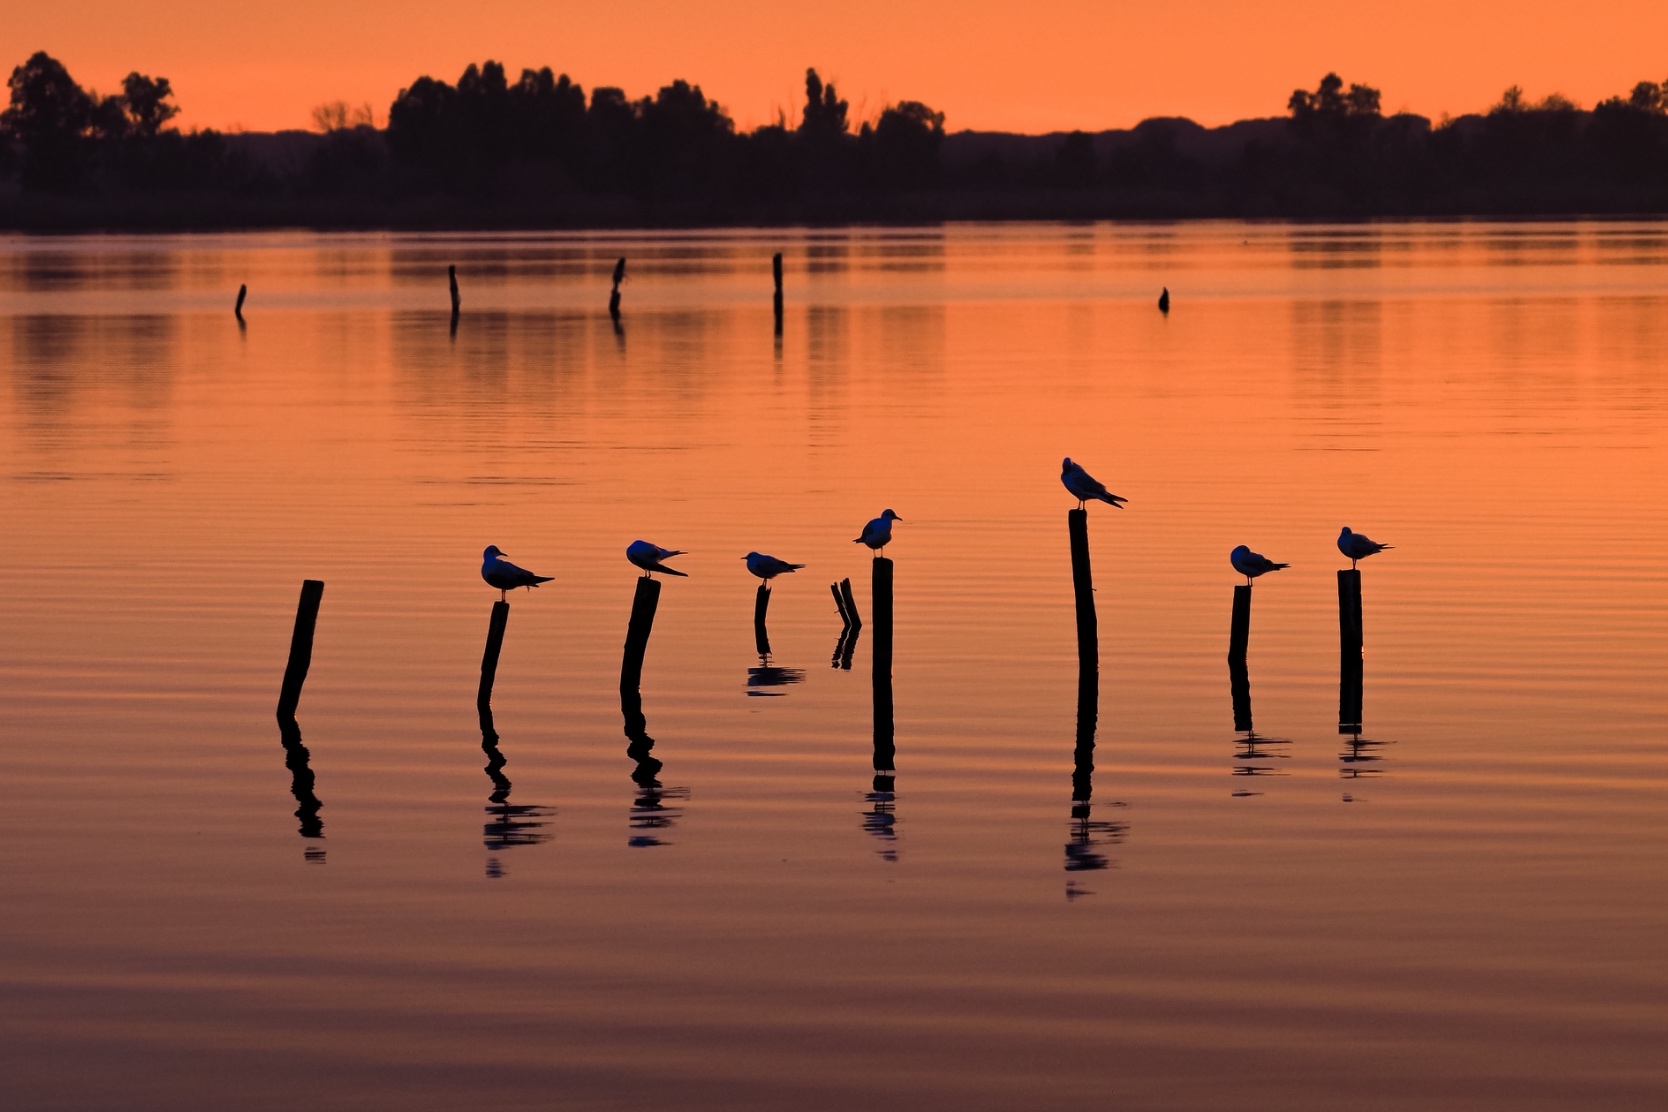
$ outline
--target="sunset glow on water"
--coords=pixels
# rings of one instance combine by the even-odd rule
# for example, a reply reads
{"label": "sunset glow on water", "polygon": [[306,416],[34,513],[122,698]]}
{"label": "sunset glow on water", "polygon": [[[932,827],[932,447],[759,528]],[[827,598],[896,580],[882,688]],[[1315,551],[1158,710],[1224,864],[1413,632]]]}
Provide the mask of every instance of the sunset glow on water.
{"label": "sunset glow on water", "polygon": [[[827,1108],[1658,1109],[1668,1097],[1668,798],[1668,229],[1658,223],[1307,225],[1200,223],[641,235],[136,237],[0,239],[0,940],[0,1104],[65,1109]],[[851,538],[886,506],[896,509],[895,782],[876,787],[869,628],[842,669],[831,583],[848,577],[868,618],[870,558]],[[1130,503],[1089,511],[1101,651],[1091,797],[1072,799],[1079,682],[1060,457],[1071,455]],[[617,677],[636,573],[622,553],[636,537],[688,551],[663,591],[640,691],[660,786],[646,790],[626,749]],[[1362,732],[1340,734],[1335,536],[1347,524],[1396,548],[1362,563],[1365,665]],[[478,570],[486,544],[554,581],[514,595],[492,706],[508,791],[488,774],[474,698],[491,602]],[[319,808],[309,828],[273,715],[301,580],[326,582],[299,723]],[[1293,566],[1257,581],[1248,668],[1256,739],[1235,730],[1226,656],[1236,543]],[[770,667],[803,670],[800,683],[758,683],[749,549],[808,564],[774,583]],[[786,259],[784,334],[772,336],[770,257]],[[629,258],[619,330],[604,310],[618,256]],[[457,265],[464,311],[451,329],[445,268]]]}

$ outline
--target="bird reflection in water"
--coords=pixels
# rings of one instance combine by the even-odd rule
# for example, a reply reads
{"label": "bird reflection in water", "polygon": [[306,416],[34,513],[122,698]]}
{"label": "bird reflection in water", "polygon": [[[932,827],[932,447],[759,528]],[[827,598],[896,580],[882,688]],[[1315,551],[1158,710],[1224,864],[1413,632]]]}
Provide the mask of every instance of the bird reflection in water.
{"label": "bird reflection in water", "polygon": [[[1243,658],[1229,657],[1230,679],[1235,731],[1240,735],[1235,742],[1234,764],[1231,768],[1231,775],[1237,778],[1261,777],[1283,775],[1274,765],[1265,762],[1288,759],[1289,754],[1276,748],[1290,744],[1289,739],[1259,736],[1253,726],[1247,664]],[[1231,793],[1234,798],[1245,798],[1263,795],[1261,791],[1239,788]]]}
{"label": "bird reflection in water", "polygon": [[647,734],[639,691],[622,688],[621,696],[625,735],[629,742],[626,753],[636,763],[631,777],[637,788],[637,795],[630,809],[628,847],[648,847],[670,844],[662,839],[661,833],[671,828],[682,813],[681,809],[666,802],[687,799],[690,795],[688,788],[665,788],[657,778],[664,765],[651,754],[656,741]]}
{"label": "bird reflection in water", "polygon": [[[322,821],[318,816],[323,805],[314,792],[315,777],[310,767],[310,754],[304,743],[295,717],[280,715],[279,720],[281,744],[285,752],[285,765],[292,777],[291,791],[298,805],[294,814],[298,821],[298,832],[303,839],[323,840]],[[311,863],[325,863],[325,849],[316,846],[304,848],[304,858]]]}
{"label": "bird reflection in water", "polygon": [[[1068,875],[1065,892],[1068,901],[1092,894],[1092,890],[1081,887],[1075,874],[1104,870],[1111,868],[1111,861],[1100,851],[1102,847],[1121,843],[1127,835],[1128,823],[1121,821],[1095,820],[1092,814],[1094,754],[1098,715],[1098,669],[1080,667],[1077,726],[1068,842],[1064,845],[1064,870]],[[1123,802],[1110,802],[1102,806],[1123,807]]]}
{"label": "bird reflection in water", "polygon": [[750,697],[779,697],[786,692],[758,689],[779,687],[802,683],[805,678],[805,672],[801,669],[772,666],[769,655],[762,655],[758,666],[748,668],[746,695]]}
{"label": "bird reflection in water", "polygon": [[493,786],[485,810],[487,818],[483,826],[483,844],[489,855],[486,864],[486,877],[496,879],[505,876],[499,854],[513,847],[533,845],[548,841],[552,835],[542,829],[548,825],[544,817],[552,813],[552,809],[541,805],[517,804],[509,802],[513,784],[503,771],[506,761],[499,746],[499,735],[495,732],[491,707],[482,703],[478,707],[483,751],[488,758],[484,770]]}

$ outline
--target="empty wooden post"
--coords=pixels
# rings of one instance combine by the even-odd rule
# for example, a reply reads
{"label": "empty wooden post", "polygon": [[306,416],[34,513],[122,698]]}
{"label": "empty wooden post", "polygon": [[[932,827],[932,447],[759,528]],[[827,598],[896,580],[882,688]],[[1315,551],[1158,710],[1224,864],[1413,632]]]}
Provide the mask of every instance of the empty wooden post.
{"label": "empty wooden post", "polygon": [[491,612],[488,635],[483,655],[476,705],[483,715],[483,722],[490,722],[489,713],[490,702],[509,611],[508,602],[500,600],[494,603]]}
{"label": "empty wooden post", "polygon": [[1094,601],[1091,566],[1087,530],[1087,511],[1082,509],[1068,510],[1068,518],[1080,667],[1098,667],[1098,625]]}
{"label": "empty wooden post", "polygon": [[448,272],[451,307],[451,312],[454,318],[459,314],[461,306],[461,300],[455,265],[448,265]]}
{"label": "empty wooden post", "polygon": [[848,627],[851,623],[847,609],[838,584],[830,584],[830,589],[843,625]]}
{"label": "empty wooden post", "polygon": [[766,623],[767,612],[770,599],[770,590],[767,584],[761,583],[757,589],[754,614],[754,625],[756,648],[761,657],[768,656],[771,652]]}
{"label": "empty wooden post", "polygon": [[626,261],[625,257],[620,257],[617,261],[613,272],[612,287],[609,304],[609,314],[617,324],[621,315],[620,310],[621,294],[620,287],[625,277]]}
{"label": "empty wooden post", "polygon": [[638,579],[625,643],[620,682],[621,695],[637,692],[640,687],[642,666],[660,595],[661,582],[645,575]]}
{"label": "empty wooden post", "polygon": [[247,294],[247,284],[241,284],[237,296],[234,309],[234,314],[239,323],[243,322],[243,317],[242,310]]}
{"label": "empty wooden post", "polygon": [[855,601],[850,579],[846,577],[839,585],[840,596],[844,604],[844,616],[849,625],[854,629],[862,628],[862,622]]}
{"label": "empty wooden post", "polygon": [[1251,611],[1252,589],[1250,583],[1234,586],[1230,636],[1229,660],[1244,662],[1247,653]]}
{"label": "empty wooden post", "polygon": [[302,688],[309,670],[317,616],[324,587],[323,581],[305,580],[302,586],[292,636],[290,651],[277,708],[277,716],[281,721],[294,718]]}
{"label": "empty wooden post", "polygon": [[774,296],[773,300],[774,310],[775,332],[777,336],[781,335],[783,328],[783,313],[784,305],[783,282],[783,256],[781,252],[776,252],[773,257]]}

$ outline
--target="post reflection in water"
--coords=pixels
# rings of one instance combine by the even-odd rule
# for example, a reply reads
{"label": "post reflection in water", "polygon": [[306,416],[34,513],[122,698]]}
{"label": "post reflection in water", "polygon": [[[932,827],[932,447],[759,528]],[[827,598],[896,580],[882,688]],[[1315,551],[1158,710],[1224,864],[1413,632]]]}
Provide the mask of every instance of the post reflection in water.
{"label": "post reflection in water", "polygon": [[[1361,654],[1345,652],[1340,660],[1339,735],[1348,737],[1344,749],[1339,755],[1341,780],[1360,781],[1381,776],[1385,770],[1375,766],[1384,759],[1376,751],[1388,743],[1362,738],[1364,663]],[[1347,803],[1361,800],[1351,792],[1345,791],[1341,800]]]}
{"label": "post reflection in water", "polygon": [[681,808],[666,805],[668,800],[680,800],[689,798],[688,788],[665,788],[657,778],[664,765],[651,754],[656,741],[647,734],[640,693],[622,686],[621,701],[624,731],[629,743],[626,752],[636,764],[631,776],[639,791],[630,809],[628,846],[645,847],[669,844],[661,839],[661,832],[668,830],[681,815]]}
{"label": "post reflection in water", "polygon": [[[1274,765],[1260,762],[1288,759],[1289,753],[1268,748],[1290,745],[1289,739],[1259,736],[1254,730],[1247,663],[1243,657],[1231,656],[1229,660],[1231,693],[1235,731],[1240,735],[1236,740],[1235,763],[1230,769],[1233,777],[1262,777],[1283,775]],[[1234,798],[1246,798],[1263,795],[1261,791],[1239,788],[1231,793]]]}
{"label": "post reflection in water", "polygon": [[873,610],[875,629],[872,668],[873,707],[873,781],[865,799],[871,809],[862,814],[862,829],[884,842],[878,854],[887,862],[898,861],[896,823],[894,717],[892,672],[893,620],[892,602],[893,564],[889,558],[877,557],[873,562]]}
{"label": "post reflection in water", "polygon": [[480,701],[478,709],[483,751],[488,758],[484,769],[492,785],[485,811],[488,817],[483,826],[483,844],[489,855],[485,870],[487,877],[497,879],[505,875],[501,861],[496,855],[513,847],[533,845],[549,841],[552,835],[542,829],[549,824],[545,819],[553,810],[547,806],[510,803],[512,782],[503,772],[506,760],[500,748],[490,705]]}
{"label": "post reflection in water", "polygon": [[[1092,816],[1094,754],[1098,717],[1098,669],[1085,663],[1080,665],[1077,707],[1077,726],[1068,842],[1064,846],[1064,869],[1069,875],[1111,868],[1111,861],[1100,851],[1101,847],[1121,843],[1127,834],[1129,824],[1121,821],[1095,820]],[[1082,888],[1075,876],[1068,875],[1065,892],[1068,900],[1092,894],[1092,890]],[[1123,807],[1123,802],[1112,802],[1103,806]]]}
{"label": "post reflection in water", "polygon": [[769,587],[761,585],[758,590],[754,619],[755,645],[759,658],[759,665],[748,669],[746,694],[750,697],[780,697],[787,692],[760,689],[782,687],[804,682],[805,670],[772,665],[772,654],[766,622],[766,613],[769,597]]}
{"label": "post reflection in water", "polygon": [[[318,814],[323,805],[314,792],[315,776],[310,767],[310,753],[303,743],[298,723],[293,716],[280,715],[278,719],[282,746],[285,752],[285,765],[292,775],[291,791],[298,805],[295,815],[299,823],[298,832],[303,839],[323,839],[323,826]],[[303,854],[308,861],[320,863],[325,862],[325,850],[321,847],[306,847]]]}

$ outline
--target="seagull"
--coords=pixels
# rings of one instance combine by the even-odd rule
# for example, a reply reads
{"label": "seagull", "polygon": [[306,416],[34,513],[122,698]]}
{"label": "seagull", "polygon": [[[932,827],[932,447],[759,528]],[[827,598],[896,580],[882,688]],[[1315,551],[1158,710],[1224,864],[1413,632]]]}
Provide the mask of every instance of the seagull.
{"label": "seagull", "polygon": [[1230,562],[1236,571],[1246,576],[1249,584],[1251,580],[1268,572],[1282,570],[1291,565],[1275,562],[1258,553],[1252,552],[1246,545],[1238,545],[1230,554]]}
{"label": "seagull", "polygon": [[746,562],[748,571],[767,582],[776,576],[785,573],[791,573],[807,566],[781,560],[772,556],[753,551],[742,557]]}
{"label": "seagull", "polygon": [[902,520],[892,509],[886,508],[880,516],[869,521],[863,528],[860,535],[852,542],[863,544],[877,552],[885,547],[891,541],[892,522]]}
{"label": "seagull", "polygon": [[483,579],[488,585],[501,591],[501,601],[507,601],[507,590],[521,587],[533,588],[542,583],[551,581],[553,577],[541,576],[521,568],[505,559],[496,545],[486,547],[483,554],[484,558],[481,573]]}
{"label": "seagull", "polygon": [[670,550],[662,548],[644,540],[639,539],[631,543],[626,550],[627,560],[638,567],[644,569],[646,577],[657,571],[674,576],[687,577],[687,573],[665,566],[663,561],[674,556],[685,554],[682,550]]}
{"label": "seagull", "polygon": [[1081,465],[1073,462],[1069,456],[1063,460],[1061,479],[1064,486],[1079,501],[1079,509],[1083,509],[1086,500],[1100,500],[1120,508],[1126,499],[1108,492],[1104,486],[1087,473]]}
{"label": "seagull", "polygon": [[1354,569],[1358,560],[1391,548],[1392,546],[1376,543],[1365,536],[1354,532],[1347,525],[1342,530],[1337,542],[1340,552],[1352,561],[1352,569]]}

